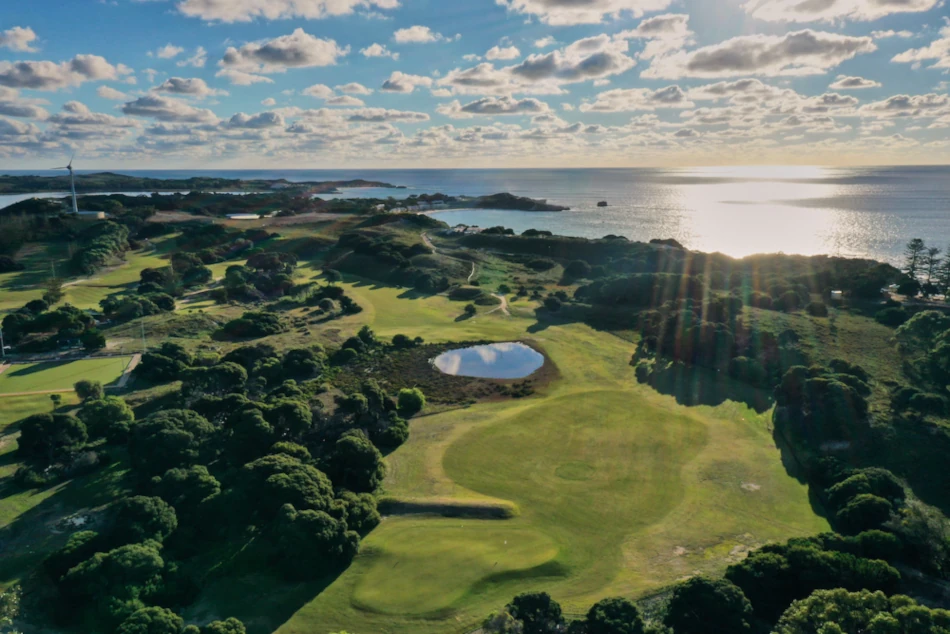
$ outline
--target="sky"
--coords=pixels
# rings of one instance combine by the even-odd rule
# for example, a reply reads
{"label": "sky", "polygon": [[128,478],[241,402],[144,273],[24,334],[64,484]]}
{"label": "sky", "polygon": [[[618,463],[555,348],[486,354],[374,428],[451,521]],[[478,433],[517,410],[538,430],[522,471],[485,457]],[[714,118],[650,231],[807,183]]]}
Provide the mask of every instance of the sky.
{"label": "sky", "polygon": [[79,169],[590,167],[789,164],[878,165],[950,163],[950,12],[945,0],[4,0],[0,20],[0,169],[40,169],[62,163],[74,154]]}

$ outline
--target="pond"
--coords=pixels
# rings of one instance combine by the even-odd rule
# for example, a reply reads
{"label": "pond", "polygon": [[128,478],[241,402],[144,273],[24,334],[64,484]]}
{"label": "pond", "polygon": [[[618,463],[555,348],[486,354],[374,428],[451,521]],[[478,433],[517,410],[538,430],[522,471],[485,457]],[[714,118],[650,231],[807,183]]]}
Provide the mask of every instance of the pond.
{"label": "pond", "polygon": [[440,371],[450,375],[479,378],[500,379],[518,379],[528,377],[544,365],[544,356],[527,345],[515,342],[507,342],[477,346],[445,352],[437,357],[433,362]]}

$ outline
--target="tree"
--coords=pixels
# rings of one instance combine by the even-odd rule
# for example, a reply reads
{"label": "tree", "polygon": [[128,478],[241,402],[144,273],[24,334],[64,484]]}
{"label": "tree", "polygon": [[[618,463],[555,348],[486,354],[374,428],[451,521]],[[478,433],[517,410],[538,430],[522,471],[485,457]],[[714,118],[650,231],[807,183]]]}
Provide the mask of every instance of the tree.
{"label": "tree", "polygon": [[98,400],[102,399],[104,395],[104,390],[102,384],[98,381],[82,380],[74,384],[74,391],[81,401]]}
{"label": "tree", "polygon": [[385,475],[385,464],[379,451],[361,431],[350,431],[336,442],[328,460],[328,473],[336,486],[358,493],[372,493],[379,487]]}
{"label": "tree", "polygon": [[121,543],[137,543],[149,540],[162,542],[176,529],[178,524],[175,509],[162,499],[158,497],[134,496],[122,500],[115,505],[116,513],[113,528],[113,538]]}
{"label": "tree", "polygon": [[292,504],[296,509],[329,511],[333,502],[333,485],[324,473],[292,456],[284,454],[271,454],[263,457],[244,466],[241,475],[241,487],[249,503],[249,511],[264,518],[272,518],[278,509],[285,504]]}
{"label": "tree", "polygon": [[188,366],[178,360],[170,358],[158,353],[150,352],[143,354],[140,364],[134,370],[135,375],[143,378],[148,381],[156,383],[164,383],[172,381],[179,380],[188,368]]}
{"label": "tree", "polygon": [[889,500],[870,494],[860,494],[855,497],[839,510],[836,516],[836,524],[841,533],[848,535],[855,535],[867,530],[877,529],[889,520],[894,508]]}
{"label": "tree", "polygon": [[50,306],[54,305],[60,302],[65,295],[63,288],[63,282],[62,278],[52,277],[46,280],[43,285],[45,289],[43,296],[43,300]]}
{"label": "tree", "polygon": [[235,363],[224,362],[209,368],[191,368],[183,373],[182,393],[188,395],[223,395],[243,391],[248,378],[248,371],[243,367]]}
{"label": "tree", "polygon": [[550,312],[558,312],[562,306],[562,302],[556,297],[550,296],[544,299],[544,304],[545,308]]}
{"label": "tree", "polygon": [[644,624],[638,609],[635,605],[625,598],[608,598],[600,601],[592,606],[587,614],[585,622],[586,634],[644,634]]}
{"label": "tree", "polygon": [[774,634],[923,634],[950,634],[950,611],[930,608],[917,604],[912,598],[899,595],[888,597],[882,592],[861,591],[852,593],[842,589],[819,590],[806,599],[794,603],[782,616],[774,630]]}
{"label": "tree", "polygon": [[297,439],[310,430],[313,420],[313,415],[308,405],[300,401],[285,399],[280,399],[264,413],[264,417],[273,428],[274,432],[279,438],[288,439]]}
{"label": "tree", "polygon": [[728,580],[694,577],[676,586],[673,591],[663,622],[678,634],[738,634],[751,631],[752,605],[740,589]]}
{"label": "tree", "polygon": [[201,629],[201,634],[246,634],[246,629],[243,623],[239,620],[233,617],[222,621],[215,621],[207,625]]}
{"label": "tree", "polygon": [[146,607],[135,612],[122,622],[114,634],[180,634],[184,626],[184,620],[172,611],[161,607]]}
{"label": "tree", "polygon": [[162,476],[157,476],[152,479],[152,489],[156,495],[175,508],[177,515],[189,516],[195,513],[202,503],[219,494],[221,490],[221,486],[218,480],[211,475],[206,467],[202,465],[195,465],[185,468],[170,469]]}
{"label": "tree", "polygon": [[348,563],[359,550],[359,537],[354,531],[348,530],[346,522],[335,519],[323,511],[308,510],[298,511],[290,504],[286,504],[280,510],[277,521],[276,536],[277,545],[282,554],[282,561],[285,574],[291,578],[312,578],[320,576],[340,565]]}
{"label": "tree", "polygon": [[564,278],[569,281],[576,280],[589,277],[591,273],[591,267],[585,260],[575,260],[568,264],[564,271]]}
{"label": "tree", "polygon": [[507,607],[508,613],[523,624],[523,634],[552,634],[559,632],[564,623],[561,606],[545,592],[519,594]]}
{"label": "tree", "polygon": [[95,329],[90,329],[83,333],[80,338],[81,343],[86,351],[92,351],[104,349],[107,344],[106,338],[102,333]]}
{"label": "tree", "polygon": [[285,375],[290,377],[307,378],[313,377],[322,371],[324,366],[324,359],[322,354],[318,356],[314,351],[307,349],[293,349],[284,354],[282,368]]}
{"label": "tree", "polygon": [[929,286],[932,284],[934,277],[943,259],[940,256],[942,250],[936,247],[932,247],[927,249],[927,250],[923,257],[922,268],[926,272],[927,280],[926,284]]}
{"label": "tree", "polygon": [[38,414],[29,417],[22,422],[18,441],[18,454],[26,460],[35,460],[50,464],[69,458],[86,444],[88,437],[86,428],[82,421],[70,415],[58,414]]}
{"label": "tree", "polygon": [[62,396],[59,394],[51,394],[50,399],[54,411],[60,407],[62,403]]}
{"label": "tree", "polygon": [[913,238],[905,247],[905,262],[903,270],[911,279],[917,279],[923,263],[926,246],[923,240],[919,238]]}
{"label": "tree", "polygon": [[108,396],[95,400],[86,401],[77,413],[78,418],[85,423],[90,439],[106,438],[110,443],[116,444],[126,441],[135,418],[133,410],[123,399],[113,396]]}
{"label": "tree", "polygon": [[411,418],[420,412],[425,408],[426,402],[424,393],[418,388],[401,389],[398,395],[398,411],[400,415],[405,418]]}
{"label": "tree", "polygon": [[142,477],[148,479],[154,476],[163,474],[170,469],[186,466],[196,463],[205,451],[207,441],[215,434],[215,427],[202,416],[192,410],[163,410],[152,415],[133,426],[130,437],[129,450],[132,467]]}

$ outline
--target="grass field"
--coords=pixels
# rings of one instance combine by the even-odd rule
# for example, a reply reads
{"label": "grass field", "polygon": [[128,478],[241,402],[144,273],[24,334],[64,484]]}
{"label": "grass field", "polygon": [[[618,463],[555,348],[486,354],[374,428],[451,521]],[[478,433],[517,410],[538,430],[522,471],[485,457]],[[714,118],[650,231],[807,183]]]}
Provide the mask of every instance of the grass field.
{"label": "grass field", "polygon": [[[111,357],[106,358],[61,362],[49,362],[13,365],[0,375],[0,395],[27,392],[35,392],[71,389],[75,383],[83,379],[101,382],[105,386],[114,382],[122,375],[130,361],[130,357]],[[5,408],[8,403],[0,400],[0,408]]]}
{"label": "grass field", "polygon": [[[417,298],[403,291],[360,283],[345,286],[365,312],[331,323],[342,337],[367,322],[384,338],[401,333],[434,341],[530,339],[544,348],[559,369],[561,378],[531,399],[485,404],[413,420],[410,441],[390,456],[385,494],[402,499],[515,504],[518,513],[510,520],[452,519],[416,516],[391,517],[365,539],[361,553],[347,571],[323,588],[272,589],[258,574],[230,577],[212,585],[187,615],[230,614],[249,619],[252,634],[276,630],[282,634],[322,634],[345,629],[353,634],[466,632],[520,591],[548,590],[573,613],[608,595],[641,596],[696,572],[718,572],[759,544],[827,530],[827,522],[814,512],[805,485],[788,475],[769,431],[769,416],[729,401],[717,407],[687,407],[636,383],[629,362],[634,345],[580,324],[538,325],[529,302],[516,303],[510,319],[499,312],[456,322],[461,307],[443,297]],[[260,601],[248,602],[242,589],[253,588]]]}

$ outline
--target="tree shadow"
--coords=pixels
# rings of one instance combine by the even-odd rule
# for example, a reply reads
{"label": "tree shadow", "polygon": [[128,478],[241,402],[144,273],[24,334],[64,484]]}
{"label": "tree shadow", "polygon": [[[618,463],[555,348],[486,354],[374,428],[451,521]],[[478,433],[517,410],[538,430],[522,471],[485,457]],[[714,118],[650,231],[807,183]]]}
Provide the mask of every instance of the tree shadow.
{"label": "tree shadow", "polygon": [[[757,388],[737,380],[720,371],[662,359],[657,359],[652,371],[642,382],[648,384],[659,393],[674,397],[677,403],[686,406],[707,406],[716,407],[728,401],[742,403],[760,414],[770,410],[774,402],[770,394],[765,390]],[[632,366],[643,358],[639,353],[634,356]]]}
{"label": "tree shadow", "polygon": [[67,365],[73,361],[55,361],[53,362],[40,363],[32,365],[28,365],[16,370],[8,370],[6,374],[11,377],[15,377],[26,376],[41,372],[43,372]]}

